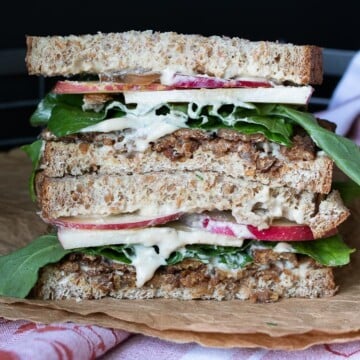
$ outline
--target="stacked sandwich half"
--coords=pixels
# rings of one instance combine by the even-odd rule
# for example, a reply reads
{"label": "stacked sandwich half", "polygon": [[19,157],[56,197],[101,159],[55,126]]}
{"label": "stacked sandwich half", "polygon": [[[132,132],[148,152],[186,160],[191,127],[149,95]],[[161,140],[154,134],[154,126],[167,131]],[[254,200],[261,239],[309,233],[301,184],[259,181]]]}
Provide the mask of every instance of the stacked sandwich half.
{"label": "stacked sandwich half", "polygon": [[[30,74],[62,77],[38,107],[31,119],[32,124],[43,127],[40,140],[26,148],[34,160],[33,189],[42,219],[53,226],[55,233],[45,238],[56,248],[48,260],[43,260],[36,285],[32,288],[31,296],[46,299],[80,298],[95,299],[106,297],[137,299],[161,297],[183,299],[251,299],[259,301],[275,301],[282,297],[313,297],[332,296],[337,290],[332,267],[348,264],[351,251],[342,241],[336,228],[350,215],[337,191],[332,189],[333,162],[341,167],[344,151],[359,162],[359,149],[350,142],[336,135],[332,123],[315,118],[305,111],[313,90],[311,86],[322,82],[322,59],[320,47],[266,42],[252,42],[238,38],[132,31],[120,33],[75,36],[27,37],[27,66]],[[343,168],[357,181],[360,173],[347,165]]]}

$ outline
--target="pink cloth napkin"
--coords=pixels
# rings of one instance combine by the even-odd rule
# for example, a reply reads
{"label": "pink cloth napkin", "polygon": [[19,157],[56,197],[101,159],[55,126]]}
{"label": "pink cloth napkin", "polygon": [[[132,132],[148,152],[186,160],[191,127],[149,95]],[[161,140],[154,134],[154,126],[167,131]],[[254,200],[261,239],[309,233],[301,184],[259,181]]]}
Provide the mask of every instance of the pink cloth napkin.
{"label": "pink cloth napkin", "polygon": [[358,144],[360,145],[360,51],[358,51],[352,59],[344,74],[338,84],[330,100],[329,106],[326,110],[316,113],[318,117],[329,120],[337,124],[336,132],[342,136],[346,136],[354,140]]}
{"label": "pink cloth napkin", "polygon": [[283,351],[259,349],[233,348],[229,349],[215,348],[206,348],[194,343],[179,344],[141,335],[131,335],[125,331],[108,329],[90,325],[86,326],[70,323],[55,323],[50,325],[38,324],[22,320],[11,321],[0,318],[0,360],[88,360],[92,359],[113,360],[119,359],[130,360],[154,359],[159,360],[235,360],[239,359],[258,360],[268,360],[311,359],[315,360],[352,359],[360,359],[360,341],[351,342],[344,344],[335,344],[314,346],[306,350],[289,352]]}
{"label": "pink cloth napkin", "polygon": [[56,323],[48,325],[40,324],[21,320],[15,321],[10,321],[0,317],[0,360],[33,360],[31,359],[47,360],[55,359],[62,360],[78,360],[96,359],[110,349],[127,339],[131,335],[125,331],[108,329],[97,326],[89,325],[81,325],[70,323]]}
{"label": "pink cloth napkin", "polygon": [[[360,359],[360,341],[338,344],[314,346],[306,350],[293,352],[258,349],[248,349],[236,348],[230,349],[206,348],[194,343],[179,344],[141,335],[135,335],[119,330],[114,330],[91,325],[86,326],[70,323],[57,323],[49,325],[39,324],[21,320],[15,321],[10,321],[0,318],[0,360],[46,360],[83,360],[92,359],[113,360],[117,359],[130,360],[142,359],[171,360],[206,360],[217,359],[221,360],[232,359],[257,359],[261,360],[290,359]],[[336,122],[338,134],[349,136],[360,145],[360,51],[352,60],[347,70],[335,90],[328,109],[315,115]]]}

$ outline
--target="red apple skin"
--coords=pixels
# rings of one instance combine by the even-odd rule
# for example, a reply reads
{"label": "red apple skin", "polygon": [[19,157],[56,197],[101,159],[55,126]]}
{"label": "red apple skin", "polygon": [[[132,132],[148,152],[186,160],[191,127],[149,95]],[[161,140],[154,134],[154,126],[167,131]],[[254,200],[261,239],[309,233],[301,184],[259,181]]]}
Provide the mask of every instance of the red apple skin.
{"label": "red apple skin", "polygon": [[121,230],[148,227],[164,224],[168,222],[177,220],[182,214],[180,213],[175,213],[173,214],[165,215],[153,218],[138,220],[134,216],[134,220],[125,222],[122,221],[120,215],[118,222],[106,223],[92,223],[90,219],[87,221],[83,219],[77,220],[77,217],[61,218],[55,219],[48,221],[56,226],[70,228],[74,229],[101,230]]}
{"label": "red apple skin", "polygon": [[[289,242],[294,241],[299,241],[318,240],[313,235],[311,230],[308,226],[304,225],[292,225],[290,230],[288,226],[274,226],[264,230],[259,230],[255,227],[251,227],[250,231],[256,236],[258,240],[267,241],[285,241]],[[338,233],[338,229],[335,228],[328,231],[322,238],[326,238],[334,235]],[[253,233],[253,229],[257,229],[254,231]]]}
{"label": "red apple skin", "polygon": [[311,230],[308,226],[304,225],[279,226],[271,226],[267,229],[260,230],[254,226],[248,225],[249,231],[254,234],[254,235],[257,240],[268,241],[301,241],[314,240],[313,234]]}
{"label": "red apple skin", "polygon": [[63,81],[58,81],[51,92],[58,94],[70,94],[103,93],[116,93],[126,91],[144,91],[148,90],[155,91],[179,89],[185,89],[208,88],[212,89],[219,88],[246,88],[269,87],[273,86],[268,82],[262,81],[240,80],[229,80],[207,77],[180,75],[174,75],[174,82],[170,85],[164,85],[159,83],[143,84],[138,84],[114,82],[86,81],[82,82],[78,81],[71,81],[67,80]]}
{"label": "red apple skin", "polygon": [[[251,239],[263,241],[284,241],[288,242],[293,241],[302,241],[315,240],[312,232],[309,226],[288,222],[290,223],[285,223],[281,222],[273,225],[266,229],[258,229],[256,226],[239,224],[231,220],[226,221],[224,217],[218,220],[218,216],[203,214],[204,217],[201,223],[203,229],[213,233],[231,236],[236,236],[236,235],[232,228],[240,227],[246,227],[252,235],[247,237],[247,239]],[[337,233],[337,229],[335,228],[328,232],[324,238],[328,237]]]}
{"label": "red apple skin", "polygon": [[229,236],[236,237],[236,235],[231,228],[230,228],[226,226],[213,226],[209,232],[213,233],[218,234]]}
{"label": "red apple skin", "polygon": [[173,77],[173,81],[171,85],[175,88],[208,88],[212,89],[219,88],[245,88],[268,87],[272,87],[271,83],[266,81],[240,80],[228,80],[214,77],[185,75],[179,74],[175,74]]}
{"label": "red apple skin", "polygon": [[[256,226],[247,225],[247,229],[254,235],[250,238],[256,240],[269,241],[297,241],[314,240],[314,238],[311,230],[308,226],[302,225],[280,226],[271,226],[267,229],[259,230]],[[236,236],[232,229],[225,225],[217,226],[215,221],[213,225],[209,231],[213,233],[225,235],[230,236]]]}
{"label": "red apple skin", "polygon": [[[311,230],[308,226],[304,225],[295,225],[271,226],[267,229],[259,230],[256,226],[247,225],[248,230],[254,235],[251,239],[262,241],[284,241],[288,242],[293,241],[304,241],[315,240],[313,234]],[[226,226],[213,226],[209,232],[230,236],[236,236],[232,229]],[[328,237],[337,233],[337,229],[333,229],[328,232],[324,238]]]}

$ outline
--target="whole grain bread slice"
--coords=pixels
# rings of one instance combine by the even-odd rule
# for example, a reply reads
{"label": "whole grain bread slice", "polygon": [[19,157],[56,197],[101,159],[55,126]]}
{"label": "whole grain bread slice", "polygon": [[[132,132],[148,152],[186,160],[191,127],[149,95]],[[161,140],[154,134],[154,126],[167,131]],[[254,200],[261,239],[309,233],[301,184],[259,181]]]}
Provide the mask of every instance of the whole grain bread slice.
{"label": "whole grain bread slice", "polygon": [[92,257],[80,254],[73,254],[57,264],[47,266],[41,271],[39,280],[32,292],[32,297],[48,300],[72,299],[98,299],[106,297],[121,299],[136,299],[167,298],[184,300],[199,299],[231,300],[251,300],[261,302],[273,302],[283,298],[297,297],[308,298],[314,298],[332,296],[337,292],[338,287],[335,283],[332,269],[318,264],[308,257],[299,257],[291,253],[276,253],[269,249],[256,251],[253,263],[240,270],[225,270],[194,260],[186,260],[174,265],[160,267],[151,279],[141,287],[135,286],[136,272],[133,266],[114,262],[98,257]]}
{"label": "whole grain bread slice", "polygon": [[92,215],[96,216],[136,212],[140,211],[148,215],[178,213],[178,212],[191,213],[216,210],[222,211],[230,210],[238,223],[253,225],[262,228],[267,228],[275,218],[285,218],[298,223],[310,226],[316,238],[325,236],[328,232],[336,227],[348,217],[349,212],[343,204],[338,192],[334,191],[320,199],[317,194],[286,187],[276,187],[229,176],[213,172],[192,172],[174,171],[143,174],[104,175],[88,174],[76,177],[67,176],[63,178],[50,178],[39,172],[36,181],[39,206],[44,220],[53,219],[64,216]]}
{"label": "whole grain bread slice", "polygon": [[45,145],[41,165],[45,175],[51,177],[62,177],[68,175],[77,176],[90,173],[109,175],[120,175],[125,173],[144,174],[154,172],[190,171],[197,172],[216,172],[236,178],[245,178],[249,180],[280,187],[285,186],[317,193],[329,193],[331,189],[333,162],[328,156],[318,155],[313,159],[294,159],[286,154],[275,156],[256,149],[251,143],[240,143],[233,151],[229,150],[220,155],[208,146],[201,146],[185,156],[178,159],[172,159],[164,152],[157,152],[150,149],[142,153],[137,151],[130,155],[126,152],[119,151],[114,143],[103,144],[83,142],[68,143],[59,141],[48,141]]}
{"label": "whole grain bread slice", "polygon": [[323,74],[322,65],[322,49],[312,45],[298,45],[264,41],[251,41],[235,37],[215,36],[206,37],[198,34],[180,34],[173,32],[157,32],[149,31],[131,31],[120,33],[102,33],[82,35],[56,36],[27,36],[27,49],[26,62],[29,74],[49,76],[68,76],[84,73],[97,74],[110,72],[131,71],[161,72],[166,69],[187,74],[201,74],[223,78],[233,78],[241,76],[257,77],[270,79],[280,83],[289,82],[300,85],[321,83]]}

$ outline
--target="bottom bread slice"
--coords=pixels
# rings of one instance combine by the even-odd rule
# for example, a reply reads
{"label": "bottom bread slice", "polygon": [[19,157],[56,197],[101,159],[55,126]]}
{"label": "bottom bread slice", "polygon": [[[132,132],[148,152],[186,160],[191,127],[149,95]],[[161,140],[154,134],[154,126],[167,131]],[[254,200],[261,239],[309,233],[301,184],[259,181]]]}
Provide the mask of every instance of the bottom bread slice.
{"label": "bottom bread slice", "polygon": [[39,280],[31,293],[31,297],[48,300],[67,299],[73,298],[80,299],[99,299],[105,297],[109,297],[121,299],[136,299],[169,298],[185,300],[200,299],[231,300],[235,299],[244,300],[248,299],[260,302],[273,302],[283,298],[295,297],[312,298],[332,296],[337,292],[338,288],[335,283],[332,268],[321,266],[309,257],[301,256],[291,253],[276,253],[270,249],[254,250],[254,262],[241,270],[224,270],[196,260],[185,260],[175,265],[163,266],[158,269],[152,279],[141,287],[136,287],[136,273],[134,267],[109,260],[99,256],[92,256],[81,254],[71,254],[57,264],[44,267],[41,271]]}

